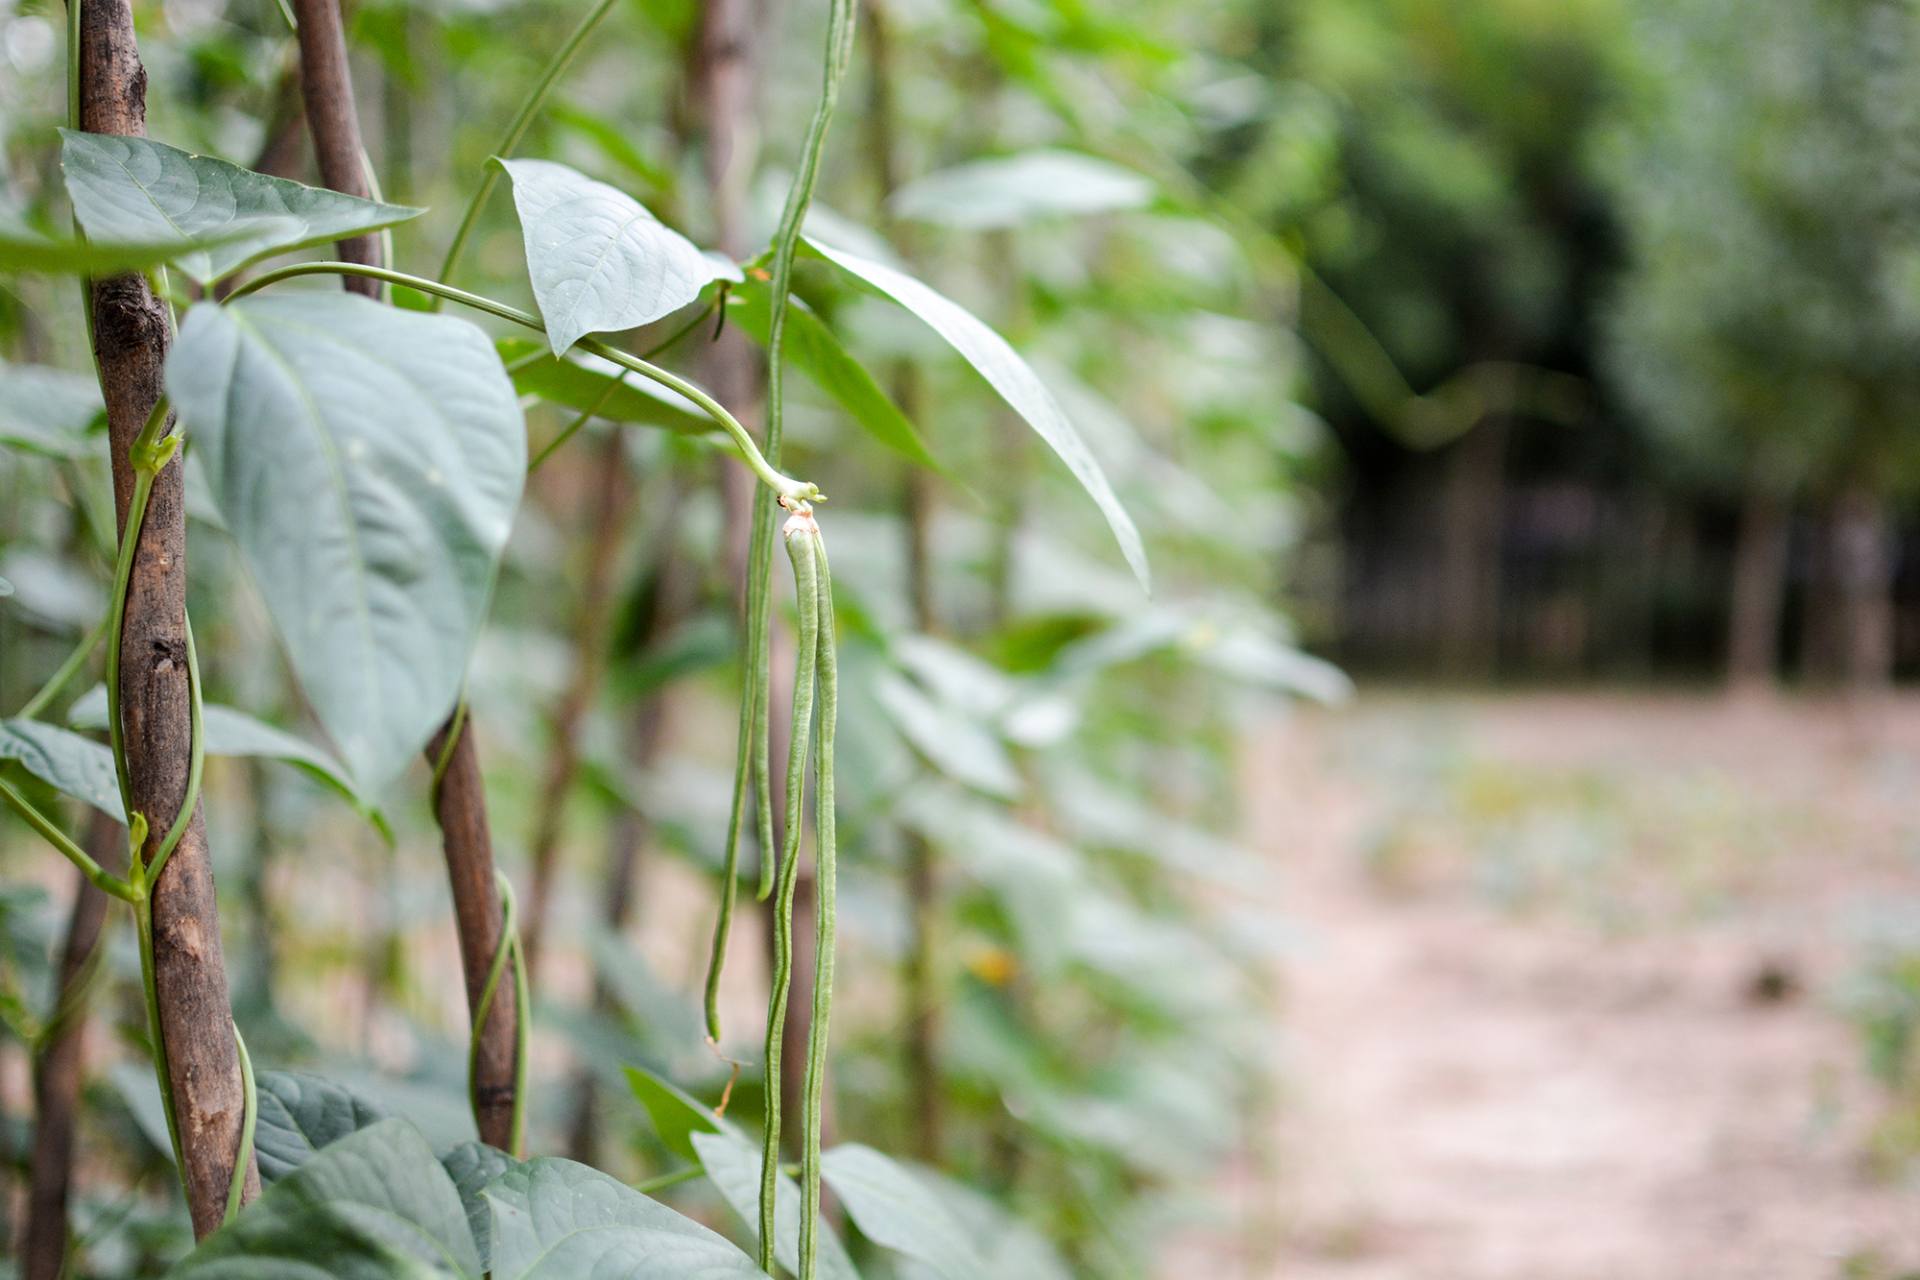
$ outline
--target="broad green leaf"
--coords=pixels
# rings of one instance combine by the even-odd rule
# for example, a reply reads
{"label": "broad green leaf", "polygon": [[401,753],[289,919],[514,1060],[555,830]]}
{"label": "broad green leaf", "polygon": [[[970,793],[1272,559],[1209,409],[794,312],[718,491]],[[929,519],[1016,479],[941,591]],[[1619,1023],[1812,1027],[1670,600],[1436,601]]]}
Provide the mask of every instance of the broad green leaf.
{"label": "broad green leaf", "polygon": [[[359,794],[344,765],[329,753],[302,738],[261,721],[235,708],[210,702],[203,707],[204,749],[207,755],[272,759],[290,764],[341,796],[391,840],[393,835],[384,815],[374,803]],[[80,696],[68,710],[67,722],[76,729],[104,732],[108,727],[108,710],[105,686],[95,685]]]}
{"label": "broad green leaf", "polygon": [[533,289],[554,353],[563,354],[583,335],[629,329],[654,321],[693,302],[707,283],[716,278],[716,265],[692,244],[627,195],[561,164],[547,161],[499,159],[511,179]]}
{"label": "broad green leaf", "polygon": [[302,1166],[323,1147],[388,1117],[384,1110],[334,1082],[310,1074],[272,1070],[259,1072],[256,1078],[258,1100],[255,1145],[262,1182],[274,1183]]}
{"label": "broad green leaf", "polygon": [[642,1067],[630,1066],[625,1069],[629,1087],[648,1112],[657,1132],[669,1149],[689,1160],[700,1159],[691,1138],[697,1134],[720,1134],[729,1126],[706,1107],[674,1085]]}
{"label": "broad green leaf", "polygon": [[815,240],[806,241],[815,252],[919,317],[961,354],[1060,457],[1102,511],[1124,555],[1143,588],[1151,583],[1142,539],[1098,463],[1061,407],[1031,368],[999,334],[963,308],[919,280],[889,266]]}
{"label": "broad green leaf", "polygon": [[901,187],[889,200],[890,211],[899,217],[970,230],[1005,228],[1039,217],[1084,215],[1141,207],[1153,200],[1154,186],[1146,177],[1111,162],[1073,151],[1039,149],[1018,154],[970,162],[926,175]]}
{"label": "broad green leaf", "polygon": [[[100,241],[48,235],[26,224],[10,210],[0,210],[0,274],[101,275],[152,268],[171,261],[183,251],[179,236],[170,234],[158,243],[104,243]],[[227,242],[229,237],[210,237],[193,242],[202,249]]]}
{"label": "broad green leaf", "polygon": [[[691,1139],[705,1174],[747,1228],[750,1240],[758,1241],[760,1181],[763,1157],[758,1143],[735,1133],[694,1133]],[[777,1176],[775,1215],[775,1260],[790,1273],[799,1273],[799,1228],[802,1211],[802,1191],[797,1181],[783,1172]],[[837,1235],[822,1222],[818,1234],[818,1273],[827,1280],[858,1280],[858,1274]]]}
{"label": "broad green leaf", "polygon": [[1022,789],[1019,775],[1001,742],[977,721],[933,702],[913,683],[888,672],[877,679],[873,693],[899,732],[932,766],[953,779],[1003,799],[1016,799]]}
{"label": "broad green leaf", "polygon": [[16,760],[30,773],[55,789],[89,804],[116,821],[125,821],[112,754],[108,746],[80,734],[35,720],[15,718],[0,721],[0,760]]}
{"label": "broad green leaf", "polygon": [[250,297],[226,307],[200,303],[189,312],[168,365],[168,389],[202,460],[217,504],[268,605],[307,697],[342,755],[361,795],[375,793],[412,760],[453,706],[521,495],[526,462],[524,428],[517,399],[490,343],[477,327],[455,318],[401,311],[356,295],[329,291]]}
{"label": "broad green leaf", "polygon": [[83,456],[89,449],[88,431],[105,413],[97,381],[90,376],[38,365],[8,364],[0,360],[0,443],[53,457],[72,458]]}
{"label": "broad green leaf", "polygon": [[606,359],[577,352],[561,357],[552,356],[545,346],[526,339],[508,338],[495,344],[518,392],[609,421],[654,426],[689,434],[708,434],[718,429],[712,418],[692,402],[657,383],[630,373],[622,380],[623,370]]}
{"label": "broad green leaf", "polygon": [[[62,129],[62,167],[75,214],[89,237],[106,242],[158,243],[173,238],[178,248],[171,260],[192,279],[207,285],[262,257],[388,227],[417,216],[424,210],[368,200],[257,173],[211,157],[195,155],[148,139],[84,133]],[[210,238],[221,242],[205,248]]]}
{"label": "broad green leaf", "polygon": [[461,1200],[484,1268],[491,1267],[491,1209],[481,1192],[494,1180],[520,1163],[499,1149],[478,1141],[469,1141],[456,1146],[441,1157],[441,1162],[453,1181]]}
{"label": "broad green leaf", "polygon": [[[844,409],[854,422],[884,446],[920,465],[935,469],[939,467],[915,427],[873,377],[841,344],[819,316],[796,297],[789,300],[784,346],[787,358]],[[727,318],[764,347],[770,341],[771,293],[764,283],[750,278],[730,290]]]}
{"label": "broad green leaf", "polygon": [[624,1280],[721,1280],[762,1276],[752,1260],[721,1236],[591,1167],[556,1158],[539,1158],[509,1170],[481,1193],[492,1207],[492,1280],[582,1280],[588,1276]]}
{"label": "broad green leaf", "polygon": [[[910,1166],[906,1171],[927,1188],[968,1232],[977,1245],[984,1262],[983,1274],[998,1280],[1071,1280],[1071,1273],[1057,1251],[1034,1227],[1016,1218],[1001,1205],[967,1185],[920,1166]],[[920,1262],[910,1262],[902,1268],[903,1276],[912,1280],[941,1275],[937,1269]]]}
{"label": "broad green leaf", "polygon": [[455,1185],[418,1130],[401,1119],[386,1119],[336,1140],[269,1188],[257,1202],[211,1236],[167,1275],[182,1280],[383,1280],[443,1277],[480,1280],[482,1265]]}
{"label": "broad green leaf", "polygon": [[827,1151],[822,1157],[822,1174],[862,1234],[880,1245],[925,1263],[946,1280],[973,1280],[993,1274],[984,1264],[968,1230],[913,1171],[867,1146],[847,1143]]}

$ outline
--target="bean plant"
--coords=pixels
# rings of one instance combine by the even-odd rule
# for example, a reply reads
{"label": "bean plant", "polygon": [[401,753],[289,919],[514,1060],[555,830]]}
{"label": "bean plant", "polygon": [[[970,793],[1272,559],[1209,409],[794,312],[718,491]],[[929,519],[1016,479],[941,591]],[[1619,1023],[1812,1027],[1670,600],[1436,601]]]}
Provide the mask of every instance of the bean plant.
{"label": "bean plant", "polygon": [[[712,162],[715,247],[688,238],[679,181],[648,164],[632,137],[564,98],[577,61],[605,45],[613,0],[586,8],[514,100],[476,96],[508,123],[454,196],[457,219],[386,198],[360,122],[338,0],[265,11],[261,40],[288,50],[277,89],[311,137],[320,185],[245,166],[145,136],[147,81],[128,0],[72,0],[66,18],[67,119],[57,138],[59,199],[0,225],[0,264],[23,298],[80,295],[95,377],[35,362],[0,365],[0,440],[71,515],[72,554],[108,565],[105,607],[0,723],[0,800],[84,881],[42,1006],[7,987],[6,1022],[35,1062],[38,1127],[22,1275],[56,1277],[114,1229],[150,1271],[129,1207],[112,1229],[73,1171],[78,1038],[89,992],[121,965],[100,908],[126,903],[152,1084],[114,1080],[183,1190],[194,1244],[153,1236],[168,1274],[549,1276],[1130,1274],[1152,1269],[1150,1226],[1118,1211],[1205,1168],[1264,1069],[1238,1014],[1261,996],[1256,950],[1189,930],[1187,884],[1234,886],[1246,865],[1226,840],[1174,814],[1219,809],[1221,779],[1199,763],[1226,743],[1248,687],[1337,697],[1340,677],[1294,651],[1261,600],[1284,521],[1130,435],[1113,403],[1166,384],[1227,476],[1299,447],[1282,370],[1250,347],[1234,271],[1130,272],[1183,236],[1237,252],[1167,156],[1045,94],[1060,144],[976,158],[968,129],[908,139],[897,84],[953,55],[913,14],[830,0],[812,114],[763,248],[739,244],[738,179]],[[627,780],[660,764],[646,715],[621,749],[594,740],[591,674],[560,696],[528,879],[494,845],[516,788],[480,767],[480,746],[520,761],[521,735],[485,694],[487,626],[503,595],[556,592],[514,562],[536,477],[599,443],[610,517],[591,529],[593,563],[614,559],[630,458],[672,512],[715,458],[724,532],[705,548],[739,643],[626,663],[648,706],[677,671],[735,657],[735,756],[724,806],[671,834],[712,886],[702,1010],[682,1012],[616,930],[593,938],[594,1010],[572,1012],[543,983],[565,887],[557,815],[572,790],[676,828],[676,804]],[[405,844],[404,793],[417,793],[439,829],[465,982],[467,1131],[364,1073],[284,1070],[317,1054],[299,1028],[240,1012],[213,885],[208,757],[247,759],[262,831],[278,761],[318,782],[392,855]],[[1015,290],[999,318],[1052,357],[1034,364],[976,313],[921,277],[985,251],[1016,267],[1027,224],[1146,284],[1108,309],[1062,304],[1068,283]],[[230,561],[252,585],[298,694],[274,716],[209,701],[188,604],[220,611]],[[843,817],[856,905],[898,893],[904,1030],[862,1022],[833,1042]],[[864,84],[864,188],[883,235],[817,203],[848,84]],[[1116,548],[1125,575],[1053,538],[1035,436],[1057,457]],[[731,931],[746,910],[768,921],[765,1021],[729,1032]],[[1044,32],[998,14],[980,29],[995,93],[1016,93],[1049,56]],[[487,293],[469,286],[505,188],[525,275]],[[614,612],[606,573],[582,600],[584,646],[666,646]],[[685,528],[666,518],[650,595],[627,608],[663,610],[687,558]],[[655,201],[525,146],[575,134]],[[304,809],[299,893],[350,836]],[[1128,510],[1143,499],[1155,534],[1186,602],[1149,595],[1148,543]],[[206,677],[241,691],[262,665],[228,637]],[[354,34],[409,50],[404,12],[375,8]],[[446,236],[433,273],[400,269],[396,241]],[[188,517],[220,533],[212,569],[188,568]],[[0,905],[9,947],[36,907],[9,888]],[[1182,91],[1147,58],[1138,86],[1172,108]],[[1079,34],[1101,55],[1137,46],[1118,23]],[[583,1073],[549,1078],[539,1043],[565,1044]],[[876,490],[903,494],[890,514],[827,499]],[[776,548],[790,565],[792,616],[777,608]],[[305,709],[327,745],[272,722]],[[1184,373],[1158,385],[1167,346],[1191,351]],[[863,926],[848,962],[887,960]],[[835,1094],[834,1069],[859,1071],[862,1088]],[[0,694],[26,673],[10,644]],[[788,422],[807,425],[795,475]]]}

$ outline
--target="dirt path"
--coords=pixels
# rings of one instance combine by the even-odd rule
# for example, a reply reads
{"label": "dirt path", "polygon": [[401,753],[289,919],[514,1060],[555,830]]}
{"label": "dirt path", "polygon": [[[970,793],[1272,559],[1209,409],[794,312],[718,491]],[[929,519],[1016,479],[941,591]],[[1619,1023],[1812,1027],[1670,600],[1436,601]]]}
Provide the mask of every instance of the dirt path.
{"label": "dirt path", "polygon": [[1279,870],[1284,909],[1303,935],[1284,965],[1284,1091],[1277,1258],[1237,1271],[1307,1280],[1882,1279],[1920,1270],[1920,1187],[1877,1174],[1865,1154],[1884,1104],[1834,998],[1877,912],[1920,914],[1920,703],[1886,708],[1864,726],[1835,708],[1551,697],[1460,703],[1393,699],[1298,723],[1266,744],[1251,763],[1254,831]]}

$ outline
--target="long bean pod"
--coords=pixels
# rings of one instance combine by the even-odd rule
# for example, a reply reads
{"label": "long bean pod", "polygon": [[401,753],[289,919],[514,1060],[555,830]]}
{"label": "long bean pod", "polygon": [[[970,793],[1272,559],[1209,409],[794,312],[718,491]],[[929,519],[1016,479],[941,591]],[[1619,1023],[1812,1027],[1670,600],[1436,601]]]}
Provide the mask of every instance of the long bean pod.
{"label": "long bean pod", "polygon": [[812,735],[819,622],[815,528],[811,515],[802,509],[787,521],[785,540],[794,575],[799,636],[793,689],[792,724],[788,747],[786,820],[774,910],[774,955],[765,1044],[764,1122],[760,1196],[760,1265],[769,1272],[772,1267],[782,1119],[781,1110],[782,1043],[792,977],[794,902],[798,883],[806,768]]}
{"label": "long bean pod", "polygon": [[800,1229],[800,1280],[814,1280],[818,1248],[817,1234],[821,1192],[821,1150],[829,1023],[834,979],[837,855],[834,778],[835,735],[837,718],[837,665],[831,575],[823,540],[817,525],[809,519],[810,530],[803,537],[812,544],[817,594],[816,658],[818,718],[818,740],[815,760],[816,898],[815,966],[805,1088],[804,1146],[802,1164],[803,1202]]}

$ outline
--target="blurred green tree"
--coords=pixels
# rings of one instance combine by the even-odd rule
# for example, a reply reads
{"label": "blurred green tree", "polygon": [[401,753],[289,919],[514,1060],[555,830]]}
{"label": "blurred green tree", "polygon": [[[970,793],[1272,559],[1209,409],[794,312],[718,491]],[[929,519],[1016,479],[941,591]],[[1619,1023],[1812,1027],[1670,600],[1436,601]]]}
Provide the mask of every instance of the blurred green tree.
{"label": "blurred green tree", "polygon": [[1911,489],[1920,458],[1911,424],[1919,400],[1920,246],[1914,214],[1920,106],[1910,87],[1920,73],[1920,27],[1914,5],[1893,0],[1759,0],[1754,5],[1649,6],[1636,22],[1637,92],[1600,152],[1631,244],[1632,264],[1605,319],[1607,363],[1651,429],[1654,444],[1699,485],[1742,494],[1728,643],[1729,675],[1743,685],[1769,679],[1777,667],[1791,506],[1798,497],[1818,503],[1827,527],[1815,573],[1835,608],[1809,607],[1813,627],[1836,620],[1840,664],[1853,685],[1884,684],[1893,667],[1889,500]]}

